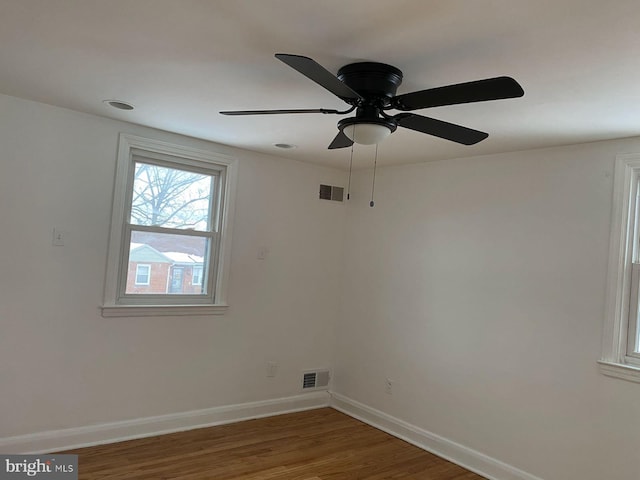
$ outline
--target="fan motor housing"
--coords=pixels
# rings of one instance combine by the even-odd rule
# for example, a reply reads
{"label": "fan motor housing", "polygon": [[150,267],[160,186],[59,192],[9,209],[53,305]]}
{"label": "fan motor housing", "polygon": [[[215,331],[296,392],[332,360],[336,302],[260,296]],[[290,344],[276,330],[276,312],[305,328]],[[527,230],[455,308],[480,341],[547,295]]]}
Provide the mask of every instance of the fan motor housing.
{"label": "fan motor housing", "polygon": [[382,99],[384,104],[388,104],[388,100],[395,96],[397,88],[401,84],[403,76],[402,72],[395,67],[386,64],[374,62],[360,62],[346,65],[338,70],[337,77],[352,89],[367,99]]}

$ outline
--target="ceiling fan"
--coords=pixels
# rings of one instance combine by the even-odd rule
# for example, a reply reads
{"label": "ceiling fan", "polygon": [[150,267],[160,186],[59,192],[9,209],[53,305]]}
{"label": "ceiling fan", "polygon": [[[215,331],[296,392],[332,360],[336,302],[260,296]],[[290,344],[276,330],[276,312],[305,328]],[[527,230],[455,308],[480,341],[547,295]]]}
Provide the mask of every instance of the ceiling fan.
{"label": "ceiling fan", "polygon": [[[327,148],[334,149],[349,147],[354,143],[365,144],[376,144],[395,131],[398,126],[466,145],[473,145],[488,137],[487,133],[428,117],[406,112],[426,108],[520,97],[524,95],[522,87],[512,78],[503,76],[417,91],[396,96],[396,91],[403,79],[402,71],[393,66],[375,62],[362,62],[345,65],[334,75],[312,59],[304,56],[278,53],[275,57],[346,102],[351,107],[342,111],[330,109],[249,110],[241,111],[221,111],[222,115],[248,115],[316,113],[345,115],[355,111],[355,116],[342,119],[338,122],[339,132]],[[388,110],[398,110],[402,113],[388,115]]]}

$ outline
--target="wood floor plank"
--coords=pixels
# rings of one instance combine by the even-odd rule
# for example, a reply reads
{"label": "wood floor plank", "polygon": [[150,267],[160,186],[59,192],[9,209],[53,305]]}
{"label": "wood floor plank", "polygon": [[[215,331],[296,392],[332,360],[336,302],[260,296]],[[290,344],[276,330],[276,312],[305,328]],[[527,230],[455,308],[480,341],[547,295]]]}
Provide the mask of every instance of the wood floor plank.
{"label": "wood floor plank", "polygon": [[391,479],[414,480],[483,480],[480,476],[330,408],[314,410],[135,440],[65,452],[79,455],[79,476],[80,480],[292,480],[386,480]]}

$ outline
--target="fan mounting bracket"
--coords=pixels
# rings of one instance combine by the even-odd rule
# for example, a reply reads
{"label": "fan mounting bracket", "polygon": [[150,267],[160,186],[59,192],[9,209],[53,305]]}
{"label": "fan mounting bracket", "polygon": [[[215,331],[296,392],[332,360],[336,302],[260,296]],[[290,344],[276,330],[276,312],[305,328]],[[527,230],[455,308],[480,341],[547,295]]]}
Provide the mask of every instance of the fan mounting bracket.
{"label": "fan mounting bracket", "polygon": [[388,105],[402,81],[403,75],[401,71],[395,67],[386,64],[374,62],[359,62],[346,65],[338,69],[337,78],[363,97],[365,101],[359,100],[353,100],[359,107],[363,104],[373,104],[381,108]]}

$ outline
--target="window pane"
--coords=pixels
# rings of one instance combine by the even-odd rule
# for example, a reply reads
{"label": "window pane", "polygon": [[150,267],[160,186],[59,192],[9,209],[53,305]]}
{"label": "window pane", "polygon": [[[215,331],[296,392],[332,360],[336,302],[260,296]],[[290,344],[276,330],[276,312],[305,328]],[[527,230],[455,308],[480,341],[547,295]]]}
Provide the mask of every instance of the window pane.
{"label": "window pane", "polygon": [[638,328],[640,324],[640,263],[634,261],[631,265],[631,294],[629,300],[629,316],[627,352],[627,355],[637,356],[639,354],[640,332]]}
{"label": "window pane", "polygon": [[[628,343],[628,354],[638,356],[640,356],[640,303],[636,299],[635,311],[629,317],[630,319],[628,333],[630,341]],[[638,295],[638,297],[632,297],[632,302],[636,298],[640,298],[640,292],[636,292]],[[638,285],[633,285],[632,283],[632,287],[634,286],[638,289]]]}
{"label": "window pane", "polygon": [[210,203],[213,193],[213,177],[209,175],[155,165],[136,162],[135,166],[130,223],[134,225],[157,226],[168,228],[191,229],[205,231],[209,229],[210,217]]}
{"label": "window pane", "polygon": [[206,269],[209,253],[209,239],[205,237],[133,231],[131,237],[126,288],[125,294],[153,294],[164,295],[168,294],[185,295],[207,295]]}
{"label": "window pane", "polygon": [[637,355],[640,355],[640,319],[636,318],[636,322],[635,337],[635,348],[633,352]]}

